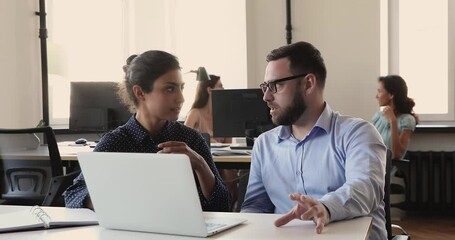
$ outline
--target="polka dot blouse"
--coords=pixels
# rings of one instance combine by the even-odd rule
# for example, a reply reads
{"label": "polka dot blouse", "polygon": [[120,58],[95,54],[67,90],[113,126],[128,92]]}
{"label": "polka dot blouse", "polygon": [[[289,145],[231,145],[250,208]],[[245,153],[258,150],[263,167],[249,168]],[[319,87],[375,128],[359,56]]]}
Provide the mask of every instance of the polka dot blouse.
{"label": "polka dot blouse", "polygon": [[[198,192],[202,207],[204,211],[229,211],[230,207],[230,196],[229,192],[223,183],[213,161],[209,148],[201,135],[195,130],[185,126],[178,122],[168,121],[163,128],[160,133],[155,136],[151,137],[148,133],[139,123],[133,115],[126,124],[104,135],[94,150],[100,152],[127,152],[150,153],[155,153],[159,151],[157,145],[163,142],[170,141],[180,141],[184,142],[192,149],[204,158],[213,173],[215,177],[215,185],[214,190],[209,199],[206,199],[203,194],[197,178],[195,178]],[[74,181],[72,186],[67,189],[65,193],[65,206],[71,208],[82,208],[89,195],[82,172]]]}

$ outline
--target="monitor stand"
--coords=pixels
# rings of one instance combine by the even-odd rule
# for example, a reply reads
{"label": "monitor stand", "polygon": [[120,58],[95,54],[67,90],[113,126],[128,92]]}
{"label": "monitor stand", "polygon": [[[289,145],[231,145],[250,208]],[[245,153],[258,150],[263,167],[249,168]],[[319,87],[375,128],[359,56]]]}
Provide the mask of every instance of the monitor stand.
{"label": "monitor stand", "polygon": [[232,146],[231,144],[230,149],[233,150],[252,150],[252,147],[254,146],[240,146],[236,145],[238,146]]}
{"label": "monitor stand", "polygon": [[246,146],[231,146],[230,148],[234,150],[251,150],[253,147],[254,143],[254,139],[256,135],[256,130],[254,129],[247,129],[246,131],[245,129],[246,142]]}

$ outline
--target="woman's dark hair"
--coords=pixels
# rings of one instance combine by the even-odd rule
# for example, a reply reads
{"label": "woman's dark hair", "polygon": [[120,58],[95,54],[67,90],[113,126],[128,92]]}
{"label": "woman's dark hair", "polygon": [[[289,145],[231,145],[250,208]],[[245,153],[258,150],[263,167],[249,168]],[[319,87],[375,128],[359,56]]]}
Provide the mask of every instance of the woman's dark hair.
{"label": "woman's dark hair", "polygon": [[130,65],[131,63],[134,59],[135,58],[137,57],[137,54],[134,54],[130,56],[126,59],[126,65]]}
{"label": "woman's dark hair", "polygon": [[126,65],[123,66],[123,70],[125,73],[126,75],[129,66],[134,59],[135,58],[137,57],[137,54],[134,54],[130,56],[126,59]]}
{"label": "woman's dark hair", "polygon": [[132,90],[134,85],[138,85],[146,94],[152,91],[155,80],[170,71],[180,69],[180,66],[177,57],[164,51],[154,50],[149,50],[135,57],[129,65],[125,78],[125,80],[119,83],[119,87],[118,94],[125,105],[129,106],[131,112],[135,112],[138,102]]}
{"label": "woman's dark hair", "polygon": [[198,109],[203,107],[207,104],[209,96],[208,92],[207,91],[207,87],[214,88],[214,87],[218,82],[220,80],[220,76],[213,75],[209,75],[211,80],[207,81],[199,81],[196,91],[195,99],[191,108],[191,109],[195,108]]}
{"label": "woman's dark hair", "polygon": [[418,116],[414,113],[413,108],[415,104],[414,100],[408,97],[408,89],[406,83],[402,77],[397,75],[389,75],[387,76],[383,76],[379,77],[378,81],[382,83],[384,88],[389,94],[393,95],[393,101],[395,108],[396,113],[401,114],[409,114],[413,115],[418,124]]}
{"label": "woman's dark hair", "polygon": [[322,90],[324,87],[327,73],[324,61],[320,52],[320,51],[311,44],[307,42],[300,41],[295,43],[283,46],[279,48],[273,50],[267,55],[266,60],[268,62],[277,60],[283,58],[288,58],[290,63],[290,69],[292,73],[296,75],[306,73],[313,73],[317,78],[317,83]]}

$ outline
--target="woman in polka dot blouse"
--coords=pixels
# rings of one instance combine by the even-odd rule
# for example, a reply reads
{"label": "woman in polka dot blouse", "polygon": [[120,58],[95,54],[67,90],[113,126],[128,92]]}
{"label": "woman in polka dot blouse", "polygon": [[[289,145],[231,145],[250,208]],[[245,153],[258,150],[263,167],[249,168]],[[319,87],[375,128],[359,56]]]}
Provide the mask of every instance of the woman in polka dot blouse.
{"label": "woman in polka dot blouse", "polygon": [[[204,211],[230,211],[230,195],[226,187],[223,183],[213,161],[209,148],[200,134],[195,130],[177,122],[178,117],[184,100],[182,93],[184,84],[181,75],[179,62],[176,57],[166,52],[154,50],[143,53],[135,58],[127,70],[125,80],[119,84],[119,93],[124,103],[129,105],[134,114],[126,124],[106,134],[101,138],[94,151],[105,152],[177,153],[182,153],[189,156],[194,173],[201,204]],[[74,181],[73,185],[68,188],[65,194],[65,207],[74,208],[88,207],[93,208],[82,173]]]}

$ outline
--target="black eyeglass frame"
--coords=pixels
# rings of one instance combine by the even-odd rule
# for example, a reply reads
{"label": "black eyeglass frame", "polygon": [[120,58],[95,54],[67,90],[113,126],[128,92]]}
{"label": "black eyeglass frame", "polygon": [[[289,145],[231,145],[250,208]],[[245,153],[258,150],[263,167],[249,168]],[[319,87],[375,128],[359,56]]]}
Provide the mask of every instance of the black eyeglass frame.
{"label": "black eyeglass frame", "polygon": [[[259,86],[263,92],[264,94],[267,90],[268,89],[274,93],[276,93],[277,92],[276,83],[287,81],[295,79],[302,77],[306,77],[309,73],[305,73],[301,74],[295,75],[292,76],[274,80],[272,80],[265,82],[261,83]],[[269,87],[273,85],[270,84],[273,84],[274,86],[273,88]]]}

